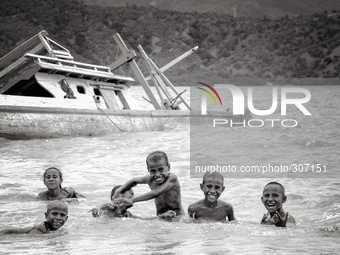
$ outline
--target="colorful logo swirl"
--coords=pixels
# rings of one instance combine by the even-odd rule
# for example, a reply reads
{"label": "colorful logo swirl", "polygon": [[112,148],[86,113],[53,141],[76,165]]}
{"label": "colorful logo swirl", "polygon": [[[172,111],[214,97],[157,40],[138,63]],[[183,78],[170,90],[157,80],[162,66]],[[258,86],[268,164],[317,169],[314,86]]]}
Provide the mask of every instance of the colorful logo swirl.
{"label": "colorful logo swirl", "polygon": [[[220,102],[221,106],[222,106],[222,102],[220,97],[216,90],[211,86],[207,84],[199,82],[196,82],[207,87],[212,91],[213,91],[218,98]],[[213,100],[215,104],[216,105],[217,105],[216,101],[213,95],[207,90],[200,87],[197,87],[197,88],[202,90],[209,94]]]}

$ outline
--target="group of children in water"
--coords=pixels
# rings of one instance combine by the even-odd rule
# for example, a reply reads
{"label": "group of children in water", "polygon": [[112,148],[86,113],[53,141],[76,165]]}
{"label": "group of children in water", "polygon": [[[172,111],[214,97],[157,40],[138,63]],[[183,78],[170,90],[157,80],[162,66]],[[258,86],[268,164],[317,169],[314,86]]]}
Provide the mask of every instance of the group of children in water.
{"label": "group of children in water", "polygon": [[[105,213],[113,217],[134,217],[127,209],[131,207],[135,203],[154,199],[156,207],[157,217],[171,221],[178,221],[184,214],[181,202],[181,192],[179,180],[176,175],[170,172],[170,164],[166,153],[159,151],[155,151],[148,156],[146,160],[147,167],[149,174],[141,177],[137,177],[133,178],[124,184],[115,186],[111,192],[111,203],[106,203],[96,208],[89,210],[95,218]],[[44,173],[44,183],[49,190],[39,193],[36,199],[43,200],[54,200],[47,205],[47,210],[45,214],[46,221],[38,225],[31,227],[19,229],[11,229],[1,230],[0,234],[25,233],[34,234],[57,230],[63,226],[66,222],[68,217],[68,207],[66,203],[75,202],[84,196],[71,188],[62,187],[61,184],[63,180],[61,171],[55,167],[50,167]],[[231,204],[220,200],[219,198],[224,190],[224,178],[221,173],[215,172],[208,172],[203,175],[203,180],[200,187],[204,194],[204,198],[192,204],[188,207],[188,213],[191,219],[199,219],[221,221],[230,221],[235,220],[234,211]],[[282,227],[286,227],[287,222],[295,223],[295,219],[287,212],[284,211],[282,205],[287,199],[284,188],[280,183],[274,182],[270,182],[264,188],[261,200],[268,212],[262,218],[260,223]],[[132,188],[138,184],[148,184],[150,188],[149,192],[135,197]]]}

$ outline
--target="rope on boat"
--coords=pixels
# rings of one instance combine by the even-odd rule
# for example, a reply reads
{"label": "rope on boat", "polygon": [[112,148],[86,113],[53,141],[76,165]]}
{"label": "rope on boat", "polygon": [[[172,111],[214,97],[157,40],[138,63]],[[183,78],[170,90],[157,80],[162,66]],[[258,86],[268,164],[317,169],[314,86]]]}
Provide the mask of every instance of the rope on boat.
{"label": "rope on boat", "polygon": [[177,100],[185,91],[186,93],[186,88],[185,90],[178,94],[175,98],[170,101],[172,107],[176,102]]}
{"label": "rope on boat", "polygon": [[[171,108],[172,108],[180,96],[185,92],[186,92],[186,88],[185,90],[178,94],[176,97],[169,101],[170,105],[171,103]],[[152,104],[152,102],[143,96],[141,97],[144,99],[151,104]],[[180,104],[182,102],[181,100]]]}
{"label": "rope on boat", "polygon": [[151,105],[152,103],[152,102],[144,97],[143,95],[142,98],[149,102]]}
{"label": "rope on boat", "polygon": [[119,127],[119,126],[109,118],[109,117],[99,106],[98,109],[102,111],[106,117],[110,120],[110,122],[116,126],[121,132],[125,132],[120,128]]}

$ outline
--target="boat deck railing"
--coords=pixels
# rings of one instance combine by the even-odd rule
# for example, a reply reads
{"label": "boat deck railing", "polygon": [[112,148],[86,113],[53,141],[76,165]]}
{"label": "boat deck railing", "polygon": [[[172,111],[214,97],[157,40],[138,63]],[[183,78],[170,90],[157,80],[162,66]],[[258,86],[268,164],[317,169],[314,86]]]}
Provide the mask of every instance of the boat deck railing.
{"label": "boat deck railing", "polygon": [[49,63],[71,67],[78,68],[84,68],[96,71],[103,72],[110,74],[114,74],[111,71],[110,67],[83,63],[70,60],[68,60],[44,56],[28,53],[26,53],[25,56],[37,59],[38,63]]}
{"label": "boat deck railing", "polygon": [[91,76],[93,81],[98,78],[103,78],[103,81],[116,80],[122,80],[126,82],[129,81],[134,81],[133,78],[116,75],[112,72],[110,67],[98,65],[88,64],[71,60],[57,58],[55,57],[51,57],[29,53],[27,53],[23,56],[35,59],[37,64],[38,64],[43,68],[51,70],[50,73],[65,73],[66,76],[70,76],[72,74],[76,74],[77,78],[81,78]]}

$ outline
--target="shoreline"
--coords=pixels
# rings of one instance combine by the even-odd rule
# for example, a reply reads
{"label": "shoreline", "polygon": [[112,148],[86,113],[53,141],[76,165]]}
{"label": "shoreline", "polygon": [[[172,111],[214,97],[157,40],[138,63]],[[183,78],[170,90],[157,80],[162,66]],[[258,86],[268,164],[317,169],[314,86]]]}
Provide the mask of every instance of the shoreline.
{"label": "shoreline", "polygon": [[[340,78],[269,78],[247,77],[232,77],[228,78],[218,77],[205,77],[198,75],[199,76],[170,77],[170,81],[174,84],[175,87],[183,87],[187,86],[189,87],[193,86],[197,86],[197,82],[203,82],[211,85],[216,84],[232,84],[238,86],[279,86],[283,85],[300,86],[302,85],[307,86],[340,86]],[[273,85],[265,85],[268,83]],[[151,83],[150,86],[154,86]]]}

